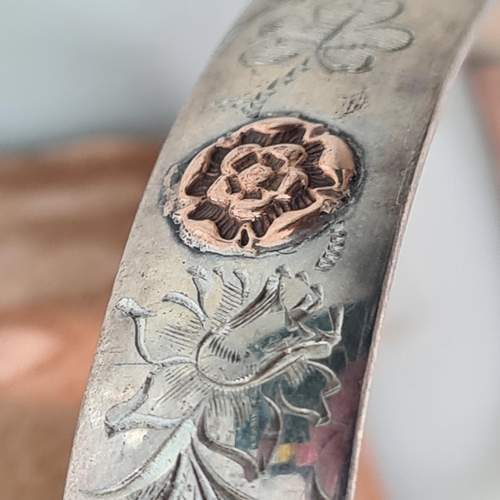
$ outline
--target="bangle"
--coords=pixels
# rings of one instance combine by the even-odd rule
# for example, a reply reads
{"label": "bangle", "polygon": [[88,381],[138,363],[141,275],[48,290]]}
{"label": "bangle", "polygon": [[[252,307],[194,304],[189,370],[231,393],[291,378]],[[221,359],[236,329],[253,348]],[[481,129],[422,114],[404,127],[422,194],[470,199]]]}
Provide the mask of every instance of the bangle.
{"label": "bangle", "polygon": [[224,40],[173,127],[150,180],[136,218],[115,283],[83,405],[67,481],[65,499],[179,500],[353,499],[358,456],[369,387],[381,323],[403,228],[444,95],[461,63],[484,1],[384,0],[264,0],[254,2]]}

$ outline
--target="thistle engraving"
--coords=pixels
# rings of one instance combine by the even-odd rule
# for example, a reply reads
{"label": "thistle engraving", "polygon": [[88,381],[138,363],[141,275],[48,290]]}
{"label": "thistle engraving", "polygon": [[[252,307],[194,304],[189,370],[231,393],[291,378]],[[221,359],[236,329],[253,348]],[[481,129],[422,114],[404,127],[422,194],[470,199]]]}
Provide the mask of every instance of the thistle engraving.
{"label": "thistle engraving", "polygon": [[283,117],[254,122],[220,139],[200,152],[187,166],[182,174],[179,187],[171,179],[177,180],[180,171],[174,169],[166,181],[167,201],[164,213],[180,226],[180,236],[185,243],[202,250],[232,255],[239,254],[253,256],[271,250],[280,250],[299,243],[316,234],[332,221],[339,207],[350,196],[352,180],[356,172],[356,164],[353,151],[346,141],[328,130],[324,125],[295,118]]}
{"label": "thistle engraving", "polygon": [[[293,275],[288,267],[280,266],[253,295],[248,271],[240,268],[234,270],[228,278],[220,267],[210,272],[199,266],[189,269],[197,299],[174,291],[162,298],[167,314],[157,326],[156,336],[165,336],[170,344],[169,354],[155,353],[149,324],[159,316],[143,308],[130,298],[121,299],[115,307],[134,323],[137,352],[150,370],[138,392],[130,399],[111,408],[104,417],[108,436],[134,429],[160,429],[167,433],[166,439],[148,460],[117,483],[99,490],[84,492],[87,497],[135,500],[171,500],[184,498],[222,500],[252,500],[252,495],[236,487],[212,465],[214,457],[223,457],[238,467],[241,484],[249,484],[263,475],[269,475],[277,456],[288,446],[285,419],[286,415],[295,417],[294,432],[299,427],[298,420],[306,423],[306,429],[324,426],[331,423],[329,398],[341,391],[341,383],[328,364],[333,352],[340,348],[344,306],[325,307],[322,285],[312,282],[304,270]],[[307,457],[300,460],[309,467],[312,486],[306,495],[309,500],[326,500],[315,473],[315,459],[310,448]],[[307,403],[298,401],[296,395],[307,393]],[[169,408],[169,417],[161,416],[162,408]],[[220,430],[221,426],[229,429],[222,438]],[[213,302],[211,296],[218,291],[220,297]]]}
{"label": "thistle engraving", "polygon": [[293,13],[278,14],[274,19],[268,20],[259,28],[259,39],[246,50],[240,57],[241,62],[247,66],[270,65],[286,63],[302,57],[313,58],[323,70],[329,73],[339,72],[360,73],[372,70],[378,56],[382,53],[389,53],[404,50],[413,43],[414,35],[409,28],[389,23],[404,11],[405,5],[404,1],[384,0],[338,0],[325,2],[312,8],[308,17],[300,15],[301,10]]}

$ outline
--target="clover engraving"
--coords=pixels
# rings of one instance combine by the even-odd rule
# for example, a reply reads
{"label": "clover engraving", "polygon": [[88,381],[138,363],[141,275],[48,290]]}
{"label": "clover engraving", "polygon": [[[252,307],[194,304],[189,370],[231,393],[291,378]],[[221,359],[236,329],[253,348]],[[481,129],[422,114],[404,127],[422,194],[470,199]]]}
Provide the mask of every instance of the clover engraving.
{"label": "clover engraving", "polygon": [[259,30],[259,39],[248,48],[241,56],[241,62],[247,66],[268,65],[284,63],[303,57],[314,58],[324,70],[331,73],[336,72],[359,73],[370,71],[373,67],[378,54],[385,52],[389,53],[406,49],[413,43],[414,36],[411,30],[403,26],[394,25],[389,22],[399,16],[405,9],[404,1],[384,0],[370,0],[362,1],[340,0],[326,2],[311,9],[311,15],[303,17],[299,15],[289,14],[279,15],[263,24]]}
{"label": "clover engraving", "polygon": [[336,210],[349,196],[356,169],[354,152],[345,140],[329,131],[325,126],[296,118],[284,117],[261,120],[245,126],[230,134],[219,139],[204,149],[190,161],[181,178],[177,194],[167,181],[167,198],[174,201],[165,205],[165,215],[170,216],[180,227],[180,236],[186,244],[203,250],[226,254],[253,255],[294,245],[315,234],[333,220]]}

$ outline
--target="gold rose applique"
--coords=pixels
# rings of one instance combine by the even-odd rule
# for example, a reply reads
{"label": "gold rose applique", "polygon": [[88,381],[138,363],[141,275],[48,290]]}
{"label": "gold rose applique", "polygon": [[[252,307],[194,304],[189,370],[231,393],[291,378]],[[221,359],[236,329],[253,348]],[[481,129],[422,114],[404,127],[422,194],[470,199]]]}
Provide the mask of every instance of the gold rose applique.
{"label": "gold rose applique", "polygon": [[182,175],[175,202],[167,205],[164,212],[180,226],[180,236],[185,243],[198,248],[219,253],[254,255],[265,251],[280,249],[300,242],[316,233],[331,221],[336,208],[349,196],[356,165],[353,151],[345,141],[319,124],[296,118],[286,117],[266,119],[249,124],[209,145],[191,160]]}

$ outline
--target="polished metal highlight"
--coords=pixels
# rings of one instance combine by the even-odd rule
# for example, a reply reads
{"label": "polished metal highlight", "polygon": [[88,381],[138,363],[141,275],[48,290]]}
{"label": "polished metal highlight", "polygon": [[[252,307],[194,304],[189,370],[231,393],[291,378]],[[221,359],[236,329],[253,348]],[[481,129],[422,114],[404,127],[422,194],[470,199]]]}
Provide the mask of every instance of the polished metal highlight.
{"label": "polished metal highlight", "polygon": [[378,332],[402,229],[434,126],[443,92],[461,62],[472,25],[483,5],[483,0],[259,0],[252,4],[221,45],[171,132],[151,178],[133,228],[116,281],[84,401],[68,476],[65,499],[182,500],[352,500],[361,434]]}

